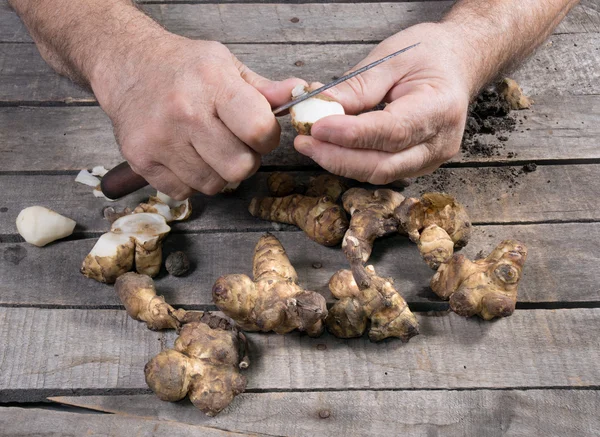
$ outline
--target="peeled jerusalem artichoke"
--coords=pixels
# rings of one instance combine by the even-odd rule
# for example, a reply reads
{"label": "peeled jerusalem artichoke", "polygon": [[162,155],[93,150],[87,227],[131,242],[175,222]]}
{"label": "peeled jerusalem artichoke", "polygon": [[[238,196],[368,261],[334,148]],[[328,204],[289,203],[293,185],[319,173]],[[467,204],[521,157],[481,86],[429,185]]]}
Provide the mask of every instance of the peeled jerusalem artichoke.
{"label": "peeled jerusalem artichoke", "polygon": [[522,276],[522,271],[527,255],[527,247],[522,243],[515,240],[504,240],[486,258],[471,261],[461,254],[456,254],[448,261],[442,264],[432,279],[430,285],[433,291],[440,297],[444,299],[449,299],[451,309],[458,314],[467,317],[477,314],[486,321],[496,317],[503,317],[511,315],[514,311],[517,299],[518,283]]}
{"label": "peeled jerusalem artichoke", "polygon": [[69,218],[63,216],[47,208],[39,206],[32,206],[22,210],[17,217],[16,222],[17,229],[20,235],[29,243],[39,247],[45,246],[49,243],[59,239],[64,238],[72,234],[76,225],[75,221]]}
{"label": "peeled jerusalem artichoke", "polygon": [[323,296],[315,292],[305,290],[297,284],[297,274],[290,262],[280,242],[272,234],[264,234],[256,244],[253,262],[253,271],[254,281],[244,274],[233,274],[220,277],[213,286],[213,300],[216,306],[239,325],[243,330],[250,331],[275,332],[283,335],[296,329],[307,332],[311,336],[319,336],[323,330],[323,321],[327,315],[326,302]]}
{"label": "peeled jerusalem artichoke", "polygon": [[[343,106],[329,97],[322,94],[317,95],[297,104],[290,108],[290,112],[292,119],[292,124],[299,134],[306,135],[310,135],[311,131],[312,125],[322,118],[332,115],[344,115],[345,113]],[[292,91],[292,99],[298,98],[311,90],[301,85],[297,85]]]}
{"label": "peeled jerusalem artichoke", "polygon": [[153,213],[137,213],[124,216],[114,221],[109,232],[101,236],[84,261],[81,270],[84,275],[100,282],[113,283],[121,275],[131,270],[135,259],[136,272],[154,276],[158,274],[162,261],[162,241],[171,229],[162,215]]}
{"label": "peeled jerusalem artichoke", "polygon": [[134,213],[146,212],[159,214],[163,216],[168,223],[175,221],[182,221],[187,219],[190,217],[192,210],[190,200],[186,199],[182,201],[178,201],[161,192],[157,192],[157,196],[151,196],[147,202],[139,205],[134,209]]}
{"label": "peeled jerusalem artichoke", "polygon": [[382,278],[376,275],[373,265],[365,267],[360,264],[355,264],[352,270],[341,270],[334,274],[330,281],[329,286],[331,292],[338,300],[330,310],[326,322],[327,330],[339,338],[350,338],[362,336],[366,329],[369,321],[371,322],[369,333],[370,340],[375,342],[390,337],[397,337],[406,342],[418,333],[418,323],[416,317],[410,310],[406,302],[394,287],[391,279]]}
{"label": "peeled jerusalem artichoke", "polygon": [[253,198],[249,206],[249,212],[254,216],[266,220],[296,225],[300,228],[313,240],[326,246],[334,246],[340,243],[348,226],[346,215],[340,206],[332,202],[329,197],[311,197],[298,194],[282,197]]}

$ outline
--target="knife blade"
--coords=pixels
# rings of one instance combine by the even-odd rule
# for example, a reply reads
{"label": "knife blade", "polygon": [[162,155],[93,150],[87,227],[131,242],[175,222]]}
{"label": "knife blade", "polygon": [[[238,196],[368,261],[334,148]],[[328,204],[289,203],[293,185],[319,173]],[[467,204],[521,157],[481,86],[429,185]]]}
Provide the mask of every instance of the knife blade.
{"label": "knife blade", "polygon": [[[110,199],[115,200],[125,196],[146,186],[148,183],[144,178],[133,171],[127,161],[125,161],[108,171],[101,181],[101,190],[104,195]],[[276,115],[290,108],[295,105],[319,94],[384,62],[419,45],[421,43],[415,43],[347,74],[319,88],[304,94],[294,99],[289,102],[274,109],[272,114]]]}

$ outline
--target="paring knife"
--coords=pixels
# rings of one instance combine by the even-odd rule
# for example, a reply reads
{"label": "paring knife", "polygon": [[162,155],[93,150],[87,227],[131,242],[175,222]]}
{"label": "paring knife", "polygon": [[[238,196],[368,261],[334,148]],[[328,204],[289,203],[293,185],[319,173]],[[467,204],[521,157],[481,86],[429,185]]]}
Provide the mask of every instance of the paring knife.
{"label": "paring knife", "polygon": [[[110,199],[116,200],[142,188],[149,184],[144,178],[133,171],[127,162],[123,162],[112,169],[101,179],[101,190],[104,195]],[[421,43],[416,43],[360,68],[329,83],[319,88],[299,96],[287,103],[274,109],[273,114],[277,115],[293,106],[360,74],[384,62],[419,45]]]}

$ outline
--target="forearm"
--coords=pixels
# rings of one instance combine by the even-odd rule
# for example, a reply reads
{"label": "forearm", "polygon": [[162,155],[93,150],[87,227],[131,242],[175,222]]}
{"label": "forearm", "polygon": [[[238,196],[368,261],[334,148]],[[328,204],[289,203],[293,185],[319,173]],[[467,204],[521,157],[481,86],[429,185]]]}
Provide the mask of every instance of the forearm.
{"label": "forearm", "polygon": [[469,58],[469,79],[471,95],[476,94],[480,88],[490,81],[498,74],[513,68],[523,60],[548,37],[568,12],[579,1],[575,0],[459,0],[442,21],[443,25],[449,27],[454,33],[458,32],[463,43],[461,49]]}
{"label": "forearm", "polygon": [[123,68],[128,61],[128,55],[132,47],[142,48],[142,43],[150,42],[165,32],[159,25],[136,8],[130,0],[8,0],[26,25],[42,56],[56,71],[85,86],[92,88],[94,81],[116,67]]}

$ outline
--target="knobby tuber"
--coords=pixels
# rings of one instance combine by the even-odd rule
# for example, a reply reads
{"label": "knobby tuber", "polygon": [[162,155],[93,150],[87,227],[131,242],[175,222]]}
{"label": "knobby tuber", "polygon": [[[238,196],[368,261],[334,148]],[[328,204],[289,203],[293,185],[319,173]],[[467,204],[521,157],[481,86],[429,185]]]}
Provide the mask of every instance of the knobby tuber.
{"label": "knobby tuber", "polygon": [[310,178],[308,186],[305,195],[313,197],[317,197],[328,196],[333,202],[337,202],[340,197],[347,189],[346,185],[339,177],[329,174],[324,174]]}
{"label": "knobby tuber", "polygon": [[495,317],[504,317],[512,314],[516,306],[518,284],[522,276],[522,271],[527,255],[527,247],[522,243],[515,240],[504,240],[486,258],[471,261],[461,254],[456,254],[448,261],[442,264],[432,279],[430,285],[433,291],[440,297],[444,299],[449,299],[451,309],[458,314],[467,317],[477,314],[485,320],[489,320]]}
{"label": "knobby tuber", "polygon": [[351,215],[349,227],[343,239],[342,247],[351,265],[355,263],[364,263],[369,259],[375,238],[398,232],[398,223],[393,211],[405,200],[402,195],[392,190],[382,189],[371,191],[361,188],[351,188],[342,195],[343,208]]}
{"label": "knobby tuber", "polygon": [[406,302],[394,287],[392,279],[388,279],[377,276],[372,265],[365,268],[362,264],[354,264],[352,270],[341,270],[334,274],[329,283],[330,291],[338,300],[330,310],[326,322],[327,329],[334,335],[341,338],[350,338],[362,336],[370,320],[369,339],[375,342],[390,337],[396,337],[406,342],[418,333],[418,323],[416,317],[410,310]]}
{"label": "knobby tuber", "polygon": [[158,191],[156,196],[151,196],[148,202],[138,205],[130,215],[127,207],[121,214],[112,209],[104,209],[104,215],[109,221],[113,220],[110,232],[103,234],[86,257],[80,271],[86,276],[101,282],[112,283],[121,275],[131,270],[135,264],[136,271],[154,277],[159,273],[162,262],[162,241],[171,230],[166,222],[185,220],[191,215],[191,204],[189,199],[178,201]]}
{"label": "knobby tuber", "polygon": [[234,397],[244,391],[246,386],[246,379],[238,370],[248,368],[247,344],[246,337],[239,329],[223,318],[209,313],[174,309],[157,295],[153,281],[149,276],[127,273],[118,278],[114,288],[131,318],[145,322],[150,329],[177,329],[179,333],[173,348],[162,351],[147,363],[144,370],[147,384],[160,399],[173,402],[178,401],[187,396],[194,405],[209,416],[214,416],[230,404]]}
{"label": "knobby tuber", "polygon": [[282,197],[287,196],[293,193],[297,187],[296,181],[292,175],[288,173],[282,172],[272,172],[267,179],[267,184],[270,195],[276,197]]}
{"label": "knobby tuber", "polygon": [[515,80],[508,78],[504,78],[498,85],[498,90],[500,94],[506,101],[509,105],[511,109],[516,110],[526,109],[530,108],[533,102],[529,97],[525,96],[522,90],[518,84]]}
{"label": "knobby tuber", "polygon": [[135,262],[136,271],[151,276],[158,274],[162,261],[162,241],[171,229],[162,215],[153,213],[136,213],[121,217],[112,223],[111,230],[101,236],[85,259],[80,271],[86,276],[101,282],[112,283],[121,275],[131,270]]}
{"label": "knobby tuber", "polygon": [[42,247],[56,240],[67,237],[72,234],[76,225],[75,221],[69,218],[63,216],[47,208],[40,206],[31,206],[22,210],[17,217],[16,222],[17,229],[20,235],[29,243],[39,247]]}
{"label": "knobby tuber", "polygon": [[349,224],[343,209],[328,197],[311,197],[299,194],[294,194],[284,197],[253,198],[249,206],[249,211],[253,216],[266,220],[296,225],[301,229],[313,240],[325,246],[334,246],[340,243]]}
{"label": "knobby tuber", "polygon": [[[299,134],[306,135],[310,135],[311,131],[312,125],[322,118],[332,115],[344,115],[345,113],[343,106],[331,98],[323,94],[319,94],[291,107],[290,112],[292,124]],[[303,95],[312,90],[302,85],[298,85],[292,91],[292,99],[295,99]]]}
{"label": "knobby tuber", "polygon": [[395,211],[395,216],[399,223],[400,231],[406,233],[413,242],[417,243],[422,256],[426,262],[431,268],[436,269],[443,262],[451,257],[455,248],[462,248],[467,244],[471,233],[471,223],[465,208],[453,197],[444,193],[433,192],[424,194],[419,198],[406,198]]}
{"label": "knobby tuber", "polygon": [[255,248],[253,263],[253,280],[242,274],[233,274],[220,277],[213,286],[213,300],[217,307],[236,322],[245,331],[273,331],[280,334],[285,334],[296,329],[307,332],[310,336],[319,336],[323,330],[323,321],[327,315],[326,302],[323,296],[315,292],[305,290],[299,286],[297,274],[290,262],[282,245],[273,235],[266,234],[259,239]]}

